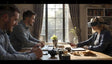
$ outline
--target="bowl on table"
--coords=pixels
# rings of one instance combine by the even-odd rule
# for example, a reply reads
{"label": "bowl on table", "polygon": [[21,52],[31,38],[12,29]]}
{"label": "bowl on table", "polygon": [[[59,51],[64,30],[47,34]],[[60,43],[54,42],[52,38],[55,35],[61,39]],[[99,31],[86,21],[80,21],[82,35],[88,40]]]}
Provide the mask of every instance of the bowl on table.
{"label": "bowl on table", "polygon": [[51,58],[55,58],[55,55],[57,55],[57,51],[53,49],[52,50],[48,50],[49,55],[50,53]]}
{"label": "bowl on table", "polygon": [[69,51],[67,52],[71,52],[71,48],[69,47],[64,48]]}

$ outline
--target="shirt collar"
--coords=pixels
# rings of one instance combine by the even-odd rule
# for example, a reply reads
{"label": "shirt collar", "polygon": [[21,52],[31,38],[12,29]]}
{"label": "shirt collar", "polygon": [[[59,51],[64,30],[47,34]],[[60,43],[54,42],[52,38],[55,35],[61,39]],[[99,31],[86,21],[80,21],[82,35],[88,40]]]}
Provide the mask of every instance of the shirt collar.
{"label": "shirt collar", "polygon": [[4,29],[4,31],[0,29],[0,33],[3,34],[7,33],[6,32]]}
{"label": "shirt collar", "polygon": [[29,27],[25,25],[26,24],[22,21],[24,20],[20,21],[20,24],[22,24],[24,28],[28,29]]}

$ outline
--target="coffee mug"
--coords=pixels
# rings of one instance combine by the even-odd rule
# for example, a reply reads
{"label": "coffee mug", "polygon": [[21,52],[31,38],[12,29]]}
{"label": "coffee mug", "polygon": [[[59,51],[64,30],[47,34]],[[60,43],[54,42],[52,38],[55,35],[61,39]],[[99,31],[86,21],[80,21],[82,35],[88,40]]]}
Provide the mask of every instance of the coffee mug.
{"label": "coffee mug", "polygon": [[61,60],[70,60],[70,55],[68,54],[62,54],[61,56]]}

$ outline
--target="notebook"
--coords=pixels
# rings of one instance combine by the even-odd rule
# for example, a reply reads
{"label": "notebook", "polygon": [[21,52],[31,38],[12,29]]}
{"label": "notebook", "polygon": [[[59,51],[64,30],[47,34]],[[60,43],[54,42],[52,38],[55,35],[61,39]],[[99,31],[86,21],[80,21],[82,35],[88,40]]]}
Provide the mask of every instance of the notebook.
{"label": "notebook", "polygon": [[85,49],[80,47],[76,48],[71,48],[72,51],[85,51]]}

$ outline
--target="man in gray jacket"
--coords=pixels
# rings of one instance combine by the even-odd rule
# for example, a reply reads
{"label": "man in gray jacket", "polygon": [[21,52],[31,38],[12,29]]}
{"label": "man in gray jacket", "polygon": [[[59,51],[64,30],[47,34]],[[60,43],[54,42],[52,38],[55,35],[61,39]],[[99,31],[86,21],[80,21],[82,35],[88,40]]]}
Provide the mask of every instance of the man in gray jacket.
{"label": "man in gray jacket", "polygon": [[23,20],[21,21],[20,22],[17,26],[15,26],[13,31],[10,35],[11,44],[12,44],[16,51],[17,50],[18,51],[22,49],[23,48],[31,47],[37,45],[43,47],[44,45],[44,41],[41,41],[35,38],[31,35],[30,30],[29,31],[30,26],[33,26],[33,24],[35,21],[35,16],[36,16],[34,12],[29,10],[28,10],[24,12],[23,15]]}
{"label": "man in gray jacket", "polygon": [[0,7],[0,60],[33,60],[40,59],[42,56],[42,50],[40,48],[36,47],[36,46],[32,48],[31,52],[23,52],[25,53],[15,51],[15,50],[12,46],[10,42],[10,40],[7,34],[7,31],[11,31],[9,32],[13,31],[13,27],[16,25],[17,21],[19,18],[19,13],[20,13],[18,9],[15,5],[11,4],[1,4]]}

